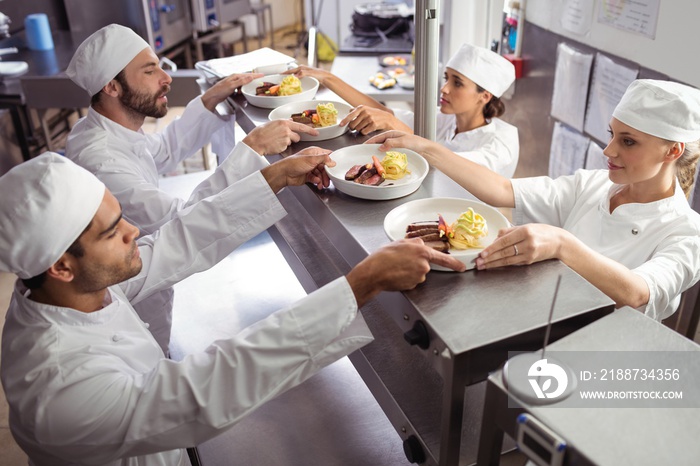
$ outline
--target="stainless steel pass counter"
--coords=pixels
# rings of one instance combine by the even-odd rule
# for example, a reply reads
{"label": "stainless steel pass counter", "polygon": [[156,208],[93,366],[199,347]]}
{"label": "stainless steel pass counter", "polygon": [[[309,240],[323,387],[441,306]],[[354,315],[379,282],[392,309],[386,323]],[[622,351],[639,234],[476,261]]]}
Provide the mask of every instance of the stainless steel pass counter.
{"label": "stainless steel pass counter", "polygon": [[[508,350],[532,350],[541,347],[557,277],[563,276],[553,320],[552,340],[557,340],[613,311],[612,301],[559,261],[548,261],[534,265],[483,272],[473,270],[465,273],[431,272],[425,283],[406,293],[383,293],[362,310],[376,341],[350,356],[351,360],[404,442],[404,448],[410,461],[421,464],[438,465],[474,464],[475,460],[486,377],[506,360]],[[285,188],[279,196],[289,214],[269,232],[308,293],[346,273],[369,254],[390,241],[383,231],[383,218],[393,208],[414,199],[437,197],[474,197],[439,171],[432,168],[419,190],[404,198],[386,201],[368,201],[351,197],[330,188],[320,193],[308,186]],[[247,131],[267,121],[268,110],[250,106],[240,94],[232,98],[238,123]],[[295,144],[287,150],[290,155],[311,144],[333,149],[364,142],[367,138],[352,132],[333,140]]]}

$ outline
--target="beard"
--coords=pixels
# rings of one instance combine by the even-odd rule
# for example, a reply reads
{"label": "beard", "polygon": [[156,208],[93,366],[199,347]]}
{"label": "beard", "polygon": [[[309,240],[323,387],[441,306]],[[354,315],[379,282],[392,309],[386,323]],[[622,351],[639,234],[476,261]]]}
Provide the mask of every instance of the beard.
{"label": "beard", "polygon": [[119,80],[124,92],[120,97],[120,101],[128,110],[141,116],[160,118],[166,115],[168,111],[167,102],[159,104],[158,98],[170,91],[170,86],[166,84],[156,93],[152,95],[147,93],[132,89],[124,80]]}
{"label": "beard", "polygon": [[134,261],[137,249],[136,241],[132,247],[128,254],[125,258],[123,263],[112,264],[107,266],[86,261],[83,262],[82,269],[75,283],[76,289],[84,293],[90,293],[100,291],[108,287],[125,281],[137,275],[141,270],[143,265],[140,256],[137,261]]}

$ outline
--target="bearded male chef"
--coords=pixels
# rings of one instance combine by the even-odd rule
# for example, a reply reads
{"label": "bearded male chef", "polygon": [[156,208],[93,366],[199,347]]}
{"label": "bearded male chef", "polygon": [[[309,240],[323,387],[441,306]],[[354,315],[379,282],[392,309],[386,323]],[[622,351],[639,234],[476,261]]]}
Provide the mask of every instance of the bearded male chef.
{"label": "bearded male chef", "polygon": [[[233,134],[233,123],[215,113],[215,107],[241,86],[263,75],[253,74],[236,74],[222,80],[189,103],[181,117],[170,124],[162,131],[154,134],[145,134],[142,129],[146,117],[161,118],[168,112],[167,96],[172,78],[160,68],[158,58],[146,41],[127,27],[113,24],[99,30],[86,39],[77,49],[65,73],[91,96],[91,104],[86,117],[77,122],[67,141],[66,156],[97,176],[106,185],[121,204],[124,217],[146,234],[152,234],[187,207],[217,192],[267,164],[260,155],[278,154],[291,143],[299,140],[299,132],[317,134],[316,130],[304,125],[287,121],[271,122],[253,131],[236,146],[226,161],[208,178],[199,185],[187,201],[174,197],[158,189],[159,176],[174,169],[178,163],[194,154],[212,139],[212,134]],[[149,323],[151,332],[167,355],[172,321],[173,290],[164,290],[135,307],[140,316]],[[229,154],[221,149],[215,150],[222,156]]]}
{"label": "bearded male chef", "polygon": [[[196,445],[226,430],[261,404],[312,376],[318,370],[368,343],[373,338],[357,309],[379,292],[410,289],[426,279],[431,261],[462,272],[465,266],[452,257],[432,250],[417,239],[392,243],[372,254],[348,273],[286,309],[277,312],[228,339],[218,340],[202,353],[190,355],[179,363],[167,359],[130,304],[217,263],[235,248],[286,215],[275,194],[287,184],[302,185],[308,172],[331,161],[327,151],[312,149],[270,165],[201,202],[160,228],[158,235],[142,237],[137,243],[138,229],[126,221],[116,197],[94,175],[61,156],[49,152],[13,168],[0,179],[0,269],[19,275],[3,329],[0,375],[10,408],[9,421],[13,436],[35,466],[90,465],[168,466],[188,464],[183,448]],[[239,190],[257,191],[257,200],[241,206]],[[234,223],[230,217],[232,204],[238,217]]]}

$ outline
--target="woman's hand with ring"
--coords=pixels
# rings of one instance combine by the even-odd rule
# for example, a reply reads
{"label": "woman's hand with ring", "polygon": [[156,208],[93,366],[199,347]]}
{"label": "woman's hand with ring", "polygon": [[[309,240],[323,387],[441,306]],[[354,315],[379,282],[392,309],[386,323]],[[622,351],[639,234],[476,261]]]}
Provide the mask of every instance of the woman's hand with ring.
{"label": "woman's hand with ring", "polygon": [[499,230],[497,239],[480,253],[476,260],[477,269],[481,270],[511,265],[523,265],[559,257],[562,234],[567,234],[564,230],[560,228],[542,224],[528,224]]}

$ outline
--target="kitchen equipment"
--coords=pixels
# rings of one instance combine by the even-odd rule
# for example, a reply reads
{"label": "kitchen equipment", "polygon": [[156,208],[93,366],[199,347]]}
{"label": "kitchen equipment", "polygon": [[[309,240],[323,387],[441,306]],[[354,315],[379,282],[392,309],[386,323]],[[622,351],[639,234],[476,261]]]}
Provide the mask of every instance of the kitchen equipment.
{"label": "kitchen equipment", "polygon": [[[23,61],[16,61],[0,62],[0,83],[6,78],[17,77],[27,72],[28,68],[28,63]],[[11,22],[10,18],[4,14],[0,12],[0,38],[10,37],[9,26]],[[0,59],[2,60],[1,56],[7,54],[15,54],[19,51],[16,47],[0,48]]]}
{"label": "kitchen equipment", "polygon": [[123,0],[119,2],[100,2],[92,0],[65,0],[65,4],[70,30],[79,33],[90,34],[109,24],[116,23],[129,27],[146,40],[156,53],[160,54],[171,49],[192,37],[193,30],[189,0]]}
{"label": "kitchen equipment", "polygon": [[196,31],[203,32],[218,28],[224,23],[229,23],[238,20],[241,16],[252,13],[250,0],[189,0],[192,12],[193,26]]}
{"label": "kitchen equipment", "polygon": [[[339,122],[348,115],[352,107],[345,103],[341,102],[325,100],[313,100],[309,101],[292,102],[278,107],[270,112],[269,117],[270,120],[291,119],[291,115],[311,109],[316,109],[316,106],[321,103],[332,103],[337,111],[337,122]],[[318,132],[318,136],[314,136],[304,133],[299,133],[300,137],[300,141],[320,141],[335,138],[345,133],[348,129],[347,125],[341,126],[337,123],[334,125],[315,128]]]}

